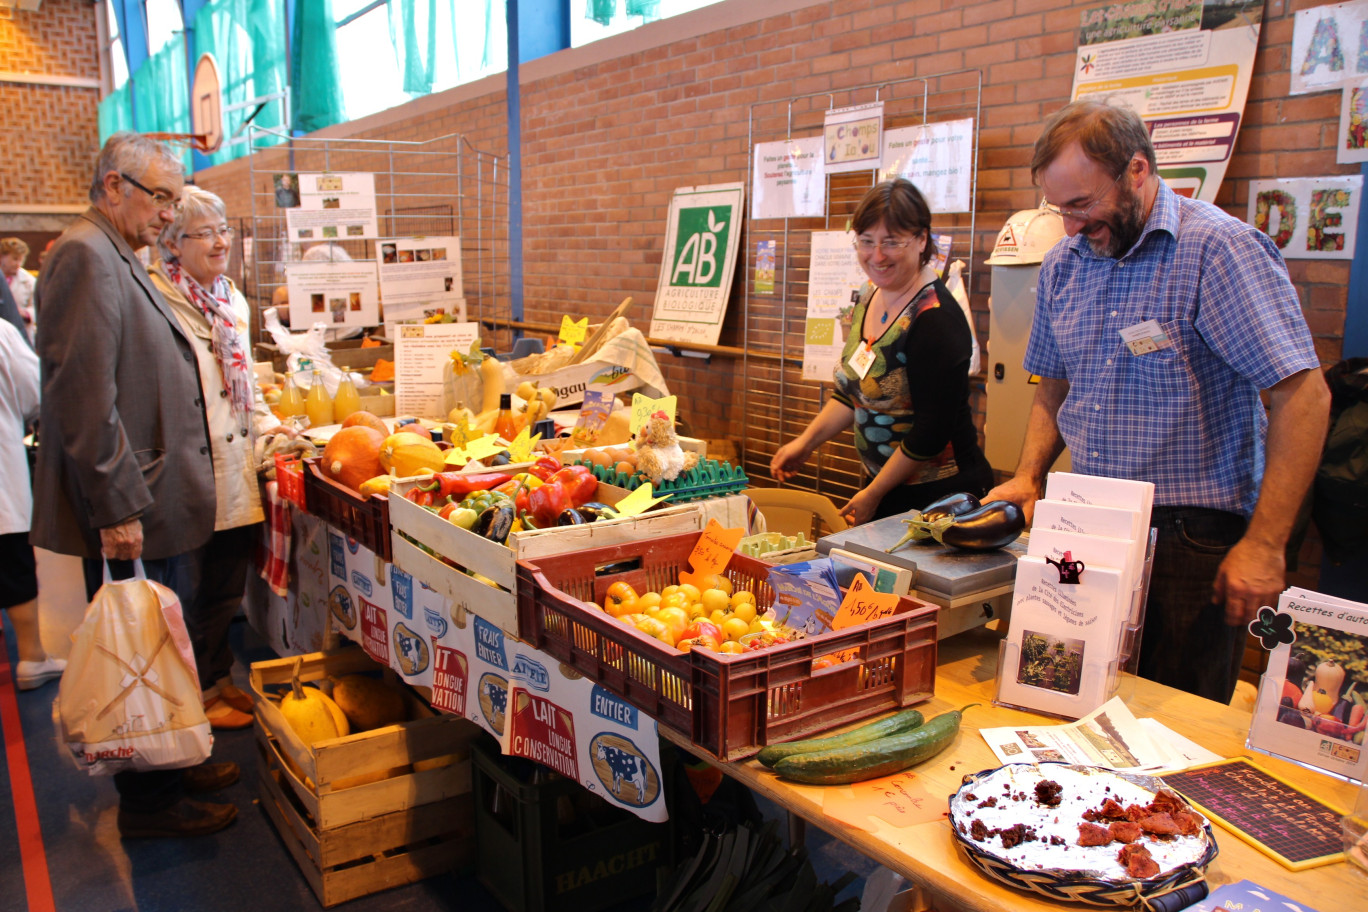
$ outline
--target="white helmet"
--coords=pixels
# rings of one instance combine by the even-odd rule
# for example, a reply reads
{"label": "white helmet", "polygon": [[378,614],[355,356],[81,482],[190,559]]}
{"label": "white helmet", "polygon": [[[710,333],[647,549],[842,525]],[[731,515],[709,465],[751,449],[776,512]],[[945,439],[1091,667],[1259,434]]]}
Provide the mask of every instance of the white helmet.
{"label": "white helmet", "polygon": [[1000,231],[991,256],[986,262],[991,265],[1028,265],[1041,263],[1046,252],[1065,236],[1062,217],[1054,209],[1043,207],[1019,211],[1011,216]]}

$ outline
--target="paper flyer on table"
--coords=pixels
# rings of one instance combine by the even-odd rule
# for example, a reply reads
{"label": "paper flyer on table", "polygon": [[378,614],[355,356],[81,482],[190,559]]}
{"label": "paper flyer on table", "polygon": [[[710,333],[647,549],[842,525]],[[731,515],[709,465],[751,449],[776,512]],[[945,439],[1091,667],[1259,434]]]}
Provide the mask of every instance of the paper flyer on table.
{"label": "paper flyer on table", "polygon": [[378,237],[376,211],[374,174],[369,172],[340,172],[336,173],[299,173],[295,175],[297,190],[297,205],[285,207],[287,227],[290,241],[302,243],[342,240],[357,240]]}
{"label": "paper flyer on table", "polygon": [[458,322],[465,322],[465,301],[463,295],[460,238],[456,236],[394,238],[380,243],[379,283],[387,322],[423,318],[437,314],[450,314],[458,317]]}
{"label": "paper flyer on table", "polygon": [[[1039,762],[1061,762],[1102,767],[1119,771],[1138,772],[1184,768],[1188,765],[1176,752],[1152,738],[1119,697],[1113,697],[1099,708],[1073,723],[1055,726],[1036,726],[981,729],[980,735],[1003,763]],[[1182,766],[1172,767],[1178,761]]]}

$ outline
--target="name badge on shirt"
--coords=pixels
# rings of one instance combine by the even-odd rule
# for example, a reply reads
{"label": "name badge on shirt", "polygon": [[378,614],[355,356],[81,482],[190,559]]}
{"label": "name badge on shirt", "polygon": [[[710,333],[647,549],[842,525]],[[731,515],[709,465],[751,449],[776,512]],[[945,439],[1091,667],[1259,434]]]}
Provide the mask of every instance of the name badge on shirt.
{"label": "name badge on shirt", "polygon": [[875,360],[875,355],[868,343],[861,341],[847,363],[859,379],[863,380],[871,369]]}
{"label": "name badge on shirt", "polygon": [[1133,355],[1142,355],[1172,347],[1172,342],[1156,320],[1151,319],[1120,330],[1120,334],[1125,344]]}

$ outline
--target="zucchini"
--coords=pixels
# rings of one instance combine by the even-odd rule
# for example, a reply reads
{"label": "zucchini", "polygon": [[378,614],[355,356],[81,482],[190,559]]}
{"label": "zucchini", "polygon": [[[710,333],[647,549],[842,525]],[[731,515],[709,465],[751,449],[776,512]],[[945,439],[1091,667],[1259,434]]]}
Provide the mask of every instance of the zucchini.
{"label": "zucchini", "polygon": [[975,704],[971,704],[960,710],[947,712],[912,730],[843,748],[794,755],[778,761],[773,768],[775,773],[789,779],[810,784],[846,784],[893,774],[932,757],[950,745],[958,732],[963,712]]}
{"label": "zucchini", "polygon": [[852,746],[914,729],[924,722],[923,714],[916,710],[905,710],[856,728],[842,734],[820,738],[795,741],[766,746],[756,757],[762,765],[772,768],[780,759],[799,754]]}

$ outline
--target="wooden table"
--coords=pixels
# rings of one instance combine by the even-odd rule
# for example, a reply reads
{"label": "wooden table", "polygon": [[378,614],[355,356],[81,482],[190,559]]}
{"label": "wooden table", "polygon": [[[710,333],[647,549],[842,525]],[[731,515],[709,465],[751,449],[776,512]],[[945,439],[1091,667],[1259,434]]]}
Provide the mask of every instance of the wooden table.
{"label": "wooden table", "polygon": [[[969,865],[956,847],[945,819],[901,829],[880,821],[874,832],[852,827],[822,814],[823,788],[789,783],[753,761],[718,764],[726,773],[918,885],[937,910],[1043,910],[1059,908],[1062,904],[997,884]],[[933,793],[954,794],[965,774],[1002,765],[976,730],[1014,725],[1058,724],[1058,720],[992,705],[1000,634],[980,627],[942,641],[935,697],[921,708],[928,717],[975,702],[981,705],[967,712],[961,732],[953,746],[915,769]],[[1358,787],[1243,748],[1251,715],[1147,680],[1126,676],[1118,693],[1137,717],[1151,717],[1223,757],[1248,756],[1264,768],[1284,776],[1327,803],[1350,809]],[[1346,861],[1293,873],[1218,825],[1213,825],[1220,852],[1207,871],[1211,888],[1247,878],[1321,911],[1368,908],[1368,877]],[[685,749],[698,753],[684,738],[661,727],[662,734]]]}

